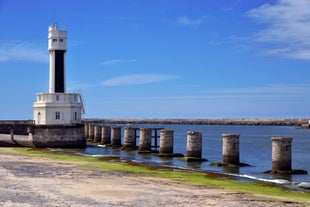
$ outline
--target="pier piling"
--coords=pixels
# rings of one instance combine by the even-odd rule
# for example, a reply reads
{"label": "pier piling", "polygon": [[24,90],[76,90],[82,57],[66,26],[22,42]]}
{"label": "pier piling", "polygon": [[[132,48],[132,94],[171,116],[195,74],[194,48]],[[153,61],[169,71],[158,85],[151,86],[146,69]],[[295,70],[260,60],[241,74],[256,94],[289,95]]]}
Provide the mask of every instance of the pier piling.
{"label": "pier piling", "polygon": [[138,152],[149,152],[153,151],[151,149],[152,133],[152,129],[146,128],[141,128],[140,130],[140,134],[139,147]]}
{"label": "pier piling", "polygon": [[89,126],[88,125],[90,124],[85,123],[84,126],[84,134],[86,139],[88,139],[89,135]]}
{"label": "pier piling", "polygon": [[88,127],[89,136],[88,137],[89,140],[93,140],[94,138],[94,125],[93,124],[89,124]]}
{"label": "pier piling", "polygon": [[101,143],[104,144],[111,144],[111,127],[107,126],[102,126],[102,132]]}
{"label": "pier piling", "polygon": [[130,127],[126,127],[124,130],[124,141],[122,149],[127,149],[129,150],[136,149],[136,130],[134,128]]}
{"label": "pier piling", "polygon": [[272,171],[280,170],[281,171],[290,171],[292,170],[291,157],[291,146],[292,138],[288,137],[272,137]]}
{"label": "pier piling", "polygon": [[111,142],[112,146],[121,146],[121,127],[119,126],[114,126],[112,127],[111,138]]}
{"label": "pier piling", "polygon": [[173,154],[173,150],[174,134],[174,130],[171,130],[163,129],[161,130],[160,131],[160,147],[159,154]]}
{"label": "pier piling", "polygon": [[202,158],[202,134],[203,133],[199,132],[188,131],[187,134],[187,140],[186,153],[186,157],[198,158]]}
{"label": "pier piling", "polygon": [[222,163],[224,164],[228,164],[239,165],[240,160],[239,151],[239,139],[240,135],[238,134],[222,134],[223,142],[223,154]]}
{"label": "pier piling", "polygon": [[100,142],[101,141],[102,133],[101,135],[102,131],[102,126],[100,125],[95,125],[94,128],[94,140],[92,141],[96,142]]}

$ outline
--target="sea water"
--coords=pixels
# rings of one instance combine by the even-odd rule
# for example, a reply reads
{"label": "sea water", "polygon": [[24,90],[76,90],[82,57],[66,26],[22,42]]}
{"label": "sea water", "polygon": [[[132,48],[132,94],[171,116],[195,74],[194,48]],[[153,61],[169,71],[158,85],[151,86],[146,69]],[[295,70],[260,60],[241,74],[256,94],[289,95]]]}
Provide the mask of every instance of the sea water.
{"label": "sea water", "polygon": [[[129,159],[138,162],[143,162],[152,165],[165,165],[191,169],[223,173],[233,175],[240,178],[246,178],[277,183],[291,183],[310,182],[310,175],[275,175],[265,174],[264,171],[270,170],[272,166],[272,144],[271,137],[278,136],[292,137],[292,168],[305,170],[310,173],[310,129],[299,129],[295,127],[287,126],[261,126],[227,125],[158,125],[142,124],[140,125],[131,125],[132,127],[143,128],[162,128],[174,130],[174,153],[181,153],[185,155],[186,149],[187,131],[202,132],[203,136],[202,157],[209,160],[206,162],[186,162],[182,161],[177,158],[162,158],[149,154],[139,154],[134,151],[125,151],[118,149],[114,149],[107,147],[87,147],[83,153],[96,156],[119,156],[125,159]],[[240,162],[249,164],[249,167],[241,167],[231,168],[210,166],[210,162],[222,162],[222,134],[240,134]],[[122,140],[123,138],[125,124],[122,128]]]}

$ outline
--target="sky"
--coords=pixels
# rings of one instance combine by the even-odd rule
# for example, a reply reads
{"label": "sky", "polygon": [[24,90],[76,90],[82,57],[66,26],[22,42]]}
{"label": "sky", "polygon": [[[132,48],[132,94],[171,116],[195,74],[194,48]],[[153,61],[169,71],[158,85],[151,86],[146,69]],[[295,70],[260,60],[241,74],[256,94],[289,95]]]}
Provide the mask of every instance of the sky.
{"label": "sky", "polygon": [[36,93],[48,93],[49,67],[49,54],[47,48],[47,38],[48,26],[56,24],[58,29],[68,30],[68,50],[66,54],[66,92],[82,93],[85,109],[84,118],[281,118],[310,117],[310,0],[221,0],[91,0],[87,1],[77,0],[0,0],[0,95],[0,120],[33,119],[32,103],[36,101]]}

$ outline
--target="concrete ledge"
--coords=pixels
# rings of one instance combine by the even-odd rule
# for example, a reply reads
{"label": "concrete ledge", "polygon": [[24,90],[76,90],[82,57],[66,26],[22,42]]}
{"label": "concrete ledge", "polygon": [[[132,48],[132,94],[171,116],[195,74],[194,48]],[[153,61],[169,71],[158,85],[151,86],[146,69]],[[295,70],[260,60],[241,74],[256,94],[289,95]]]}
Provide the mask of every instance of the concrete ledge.
{"label": "concrete ledge", "polygon": [[12,136],[9,134],[0,134],[0,147],[32,147],[34,146],[32,142],[32,140],[30,140],[28,135],[14,135],[12,139]]}

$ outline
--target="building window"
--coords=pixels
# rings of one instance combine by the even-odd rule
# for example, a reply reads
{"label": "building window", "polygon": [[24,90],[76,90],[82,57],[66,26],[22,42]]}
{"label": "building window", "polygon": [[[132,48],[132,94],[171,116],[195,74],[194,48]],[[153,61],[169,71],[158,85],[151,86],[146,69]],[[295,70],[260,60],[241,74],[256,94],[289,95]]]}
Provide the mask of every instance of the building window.
{"label": "building window", "polygon": [[60,119],[60,112],[56,112],[55,114],[55,118],[56,120]]}
{"label": "building window", "polygon": [[53,39],[53,42],[57,42],[57,39]]}
{"label": "building window", "polygon": [[63,39],[59,39],[59,42],[63,42]]}
{"label": "building window", "polygon": [[56,101],[59,101],[59,95],[56,95]]}
{"label": "building window", "polygon": [[74,120],[77,120],[77,112],[74,112]]}

